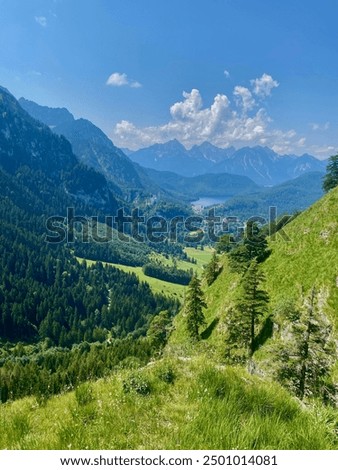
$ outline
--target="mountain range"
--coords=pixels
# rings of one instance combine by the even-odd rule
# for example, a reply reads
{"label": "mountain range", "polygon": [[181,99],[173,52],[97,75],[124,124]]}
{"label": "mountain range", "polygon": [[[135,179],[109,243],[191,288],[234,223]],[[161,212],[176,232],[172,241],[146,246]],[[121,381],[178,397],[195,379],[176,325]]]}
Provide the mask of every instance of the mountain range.
{"label": "mountain range", "polygon": [[[0,435],[0,448],[10,449],[181,448],[224,449],[337,449],[337,361],[336,357],[338,292],[337,285],[337,229],[338,187],[331,191],[267,240],[269,256],[260,262],[259,284],[271,300],[254,324],[255,347],[247,363],[239,356],[226,356],[232,317],[245,293],[243,282],[245,276],[231,265],[231,254],[223,253],[216,260],[216,276],[210,284],[207,275],[213,250],[204,246],[199,249],[184,246],[185,260],[181,257],[184,248],[179,244],[161,243],[155,252],[155,244],[78,242],[46,243],[46,219],[53,214],[65,215],[66,207],[73,207],[77,215],[112,215],[129,196],[128,209],[137,207],[133,203],[157,187],[163,196],[185,202],[204,193],[234,195],[244,209],[253,211],[279,199],[300,209],[305,198],[320,196],[322,172],[308,172],[272,188],[261,188],[247,176],[212,173],[187,177],[175,173],[141,169],[118,149],[89,121],[74,119],[66,109],[45,110],[44,123],[27,113],[7,90],[0,88],[0,407],[3,431]],[[162,287],[156,292],[135,271],[129,272],[132,266],[145,266],[151,262],[165,268],[195,270],[201,278],[197,293],[203,301],[204,325],[193,340],[187,323],[188,303],[181,308],[175,283],[172,294]],[[303,334],[300,345],[309,344],[306,377],[308,394],[301,404],[290,384],[296,383],[297,376],[290,367],[297,360],[291,357],[294,326]],[[310,380],[324,369],[323,388],[313,388]],[[212,165],[223,164],[215,149]],[[298,310],[308,319],[306,325],[297,315]],[[244,253],[245,243],[239,243],[237,253]],[[66,228],[67,221],[61,218],[58,228]],[[169,207],[177,215],[177,204]],[[122,261],[127,264],[125,273],[121,266]],[[290,375],[276,373],[287,369]]]}
{"label": "mountain range", "polygon": [[[64,136],[71,143],[73,152],[81,163],[93,169],[104,176],[112,193],[119,199],[131,202],[136,200],[141,203],[151,196],[165,200],[188,203],[200,197],[219,197],[233,199],[225,207],[232,213],[237,211],[239,216],[246,214],[251,210],[261,210],[265,206],[277,204],[283,212],[306,208],[321,196],[321,174],[325,171],[326,163],[311,156],[279,155],[267,147],[247,147],[237,150],[233,147],[222,149],[207,142],[187,150],[177,139],[163,144],[156,144],[148,148],[133,152],[126,149],[119,149],[113,143],[97,126],[85,119],[77,119],[65,108],[52,108],[21,98],[18,102],[27,112],[50,128],[55,135]],[[277,186],[290,180],[289,185],[275,191],[262,193],[258,186]],[[306,187],[310,179],[296,178],[315,172],[311,177],[316,191],[309,193]]]}
{"label": "mountain range", "polygon": [[84,119],[75,119],[73,115],[65,108],[52,108],[45,106],[41,106],[32,101],[20,98],[19,103],[29,114],[49,127],[55,134],[64,136],[71,143],[73,151],[81,163],[96,170],[106,178],[112,191],[121,197],[130,201],[135,199],[138,195],[161,194],[161,189],[152,181],[148,177],[145,171],[138,165],[134,163],[118,148],[113,143],[98,127],[88,120]]}
{"label": "mountain range", "polygon": [[307,154],[301,156],[291,155],[280,155],[269,148],[260,146],[252,147],[244,147],[237,150],[232,147],[224,149],[218,148],[208,142],[192,147],[189,151],[176,139],[163,144],[157,144],[129,153],[130,158],[144,167],[158,170],[175,172],[185,176],[194,176],[207,173],[226,173],[246,176],[253,180],[256,184],[264,186],[273,186],[311,171],[325,171],[327,163]]}
{"label": "mountain range", "polygon": [[54,134],[49,127],[36,120],[23,109],[15,98],[5,88],[0,88],[0,167],[6,174],[10,175],[30,190],[33,195],[44,205],[47,212],[52,208],[66,207],[75,202],[85,211],[89,211],[93,208],[109,212],[116,209],[118,205],[116,196],[110,189],[104,176],[93,169],[81,164],[73,152],[70,144],[65,137]]}

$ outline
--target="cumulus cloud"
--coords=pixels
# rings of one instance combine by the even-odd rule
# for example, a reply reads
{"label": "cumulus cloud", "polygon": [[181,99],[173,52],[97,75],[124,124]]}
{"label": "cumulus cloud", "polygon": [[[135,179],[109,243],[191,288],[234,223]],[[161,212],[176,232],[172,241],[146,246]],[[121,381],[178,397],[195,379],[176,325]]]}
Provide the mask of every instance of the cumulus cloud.
{"label": "cumulus cloud", "polygon": [[[169,140],[176,139],[183,143],[188,149],[195,144],[200,144],[206,141],[223,148],[233,145],[237,147],[248,145],[267,145],[282,154],[302,148],[305,144],[305,139],[292,130],[283,131],[273,128],[273,123],[266,110],[260,103],[262,92],[254,98],[254,92],[243,86],[237,85],[233,91],[233,99],[231,100],[224,94],[217,94],[209,106],[204,105],[201,93],[198,89],[193,89],[189,92],[183,91],[183,99],[173,104],[169,109],[170,115],[168,122],[158,126],[139,127],[124,119],[114,127],[112,137],[117,146],[136,149],[158,143],[163,143]],[[273,88],[277,86],[277,82],[271,78],[273,83],[264,79],[264,83],[268,82],[271,85],[262,85],[261,80],[264,76],[253,81],[261,90],[265,89],[264,96],[268,96]]]}
{"label": "cumulus cloud", "polygon": [[47,18],[44,16],[35,16],[35,21],[41,26],[45,28],[46,26],[47,28]]}
{"label": "cumulus cloud", "polygon": [[244,111],[247,111],[253,108],[256,104],[251,92],[248,88],[241,86],[236,86],[234,90],[234,95],[237,100],[237,105],[242,106]]}
{"label": "cumulus cloud", "polygon": [[273,88],[279,87],[279,83],[275,80],[269,75],[265,73],[259,78],[257,78],[253,80],[251,80],[251,86],[252,84],[254,94],[255,94],[260,97],[265,97],[270,95]]}
{"label": "cumulus cloud", "polygon": [[127,74],[124,73],[114,72],[108,78],[106,82],[107,85],[112,86],[119,87],[124,86],[128,86],[132,88],[140,88],[142,85],[138,81],[132,80],[128,78]]}
{"label": "cumulus cloud", "polygon": [[230,74],[228,70],[224,70],[224,74],[226,78],[230,78]]}

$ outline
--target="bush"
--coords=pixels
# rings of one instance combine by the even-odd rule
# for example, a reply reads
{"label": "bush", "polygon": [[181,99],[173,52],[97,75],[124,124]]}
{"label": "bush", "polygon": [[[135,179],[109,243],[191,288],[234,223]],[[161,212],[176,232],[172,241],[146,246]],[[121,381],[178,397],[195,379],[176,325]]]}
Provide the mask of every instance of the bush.
{"label": "bush", "polygon": [[150,394],[151,392],[151,386],[150,382],[139,374],[131,374],[128,378],[123,381],[123,389],[125,393],[129,393],[133,391],[141,395],[145,396]]}
{"label": "bush", "polygon": [[86,405],[90,403],[94,400],[94,395],[93,390],[91,385],[87,383],[82,383],[75,391],[75,398],[78,405],[82,406]]}
{"label": "bush", "polygon": [[175,382],[176,376],[176,375],[172,367],[171,366],[167,366],[162,368],[158,371],[158,378],[164,382],[169,384],[173,384]]}

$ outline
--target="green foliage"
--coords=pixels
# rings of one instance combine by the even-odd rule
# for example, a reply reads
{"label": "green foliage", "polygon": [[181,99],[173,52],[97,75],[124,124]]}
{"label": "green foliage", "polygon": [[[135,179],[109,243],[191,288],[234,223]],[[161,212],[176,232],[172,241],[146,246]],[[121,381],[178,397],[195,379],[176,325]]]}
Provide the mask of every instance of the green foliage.
{"label": "green foliage", "polygon": [[83,383],[76,388],[75,393],[75,398],[78,405],[83,406],[88,404],[94,401],[94,395],[93,388],[90,383]]}
{"label": "green foliage", "polygon": [[216,244],[216,252],[219,253],[227,253],[231,251],[235,246],[235,240],[233,235],[229,234],[225,234],[221,236]]}
{"label": "green foliage", "polygon": [[324,178],[323,183],[323,188],[325,192],[327,192],[332,189],[338,186],[338,155],[334,155],[329,158],[329,161],[327,167],[327,172]]}
{"label": "green foliage", "polygon": [[142,379],[152,386],[151,393],[143,395],[131,390],[127,394],[120,385],[127,372],[122,371],[105,380],[92,383],[93,393],[98,399],[87,405],[74,405],[74,392],[62,394],[40,407],[33,397],[1,406],[2,429],[0,435],[0,448],[15,449],[218,449],[250,449],[254,450],[289,449],[338,449],[338,443],[335,428],[337,420],[337,410],[316,404],[305,410],[288,392],[278,385],[254,376],[249,376],[242,368],[220,367],[206,356],[189,361],[171,360],[177,374],[173,384],[164,383],[158,376],[158,364],[147,367],[146,371],[140,372]]}
{"label": "green foliage", "polygon": [[[266,313],[269,299],[267,292],[260,288],[261,285],[264,280],[264,274],[260,271],[256,260],[253,260],[243,277],[241,283],[241,294],[237,302],[235,307],[228,316],[227,327],[228,331],[226,340],[227,346],[227,356],[231,358],[231,349],[244,351],[246,348],[248,357],[252,357],[255,350],[256,328],[259,317]],[[243,357],[243,353],[238,356]]]}
{"label": "green foliage", "polygon": [[205,319],[203,311],[203,308],[206,308],[206,304],[204,300],[204,296],[203,292],[201,288],[201,283],[198,277],[194,275],[191,281],[187,290],[185,305],[186,323],[188,333],[191,339],[195,340],[199,340],[199,327],[205,324]]}
{"label": "green foliage", "polygon": [[215,281],[219,274],[221,270],[221,265],[220,267],[218,256],[217,258],[216,252],[214,252],[211,260],[207,266],[205,270],[205,277],[209,286]]}
{"label": "green foliage", "polygon": [[259,263],[261,263],[267,259],[272,251],[268,247],[265,230],[260,229],[255,222],[249,221],[246,226],[243,241],[229,253],[229,259],[231,268],[236,272],[245,272],[251,261],[255,260]]}
{"label": "green foliage", "polygon": [[276,319],[281,327],[280,340],[273,348],[276,373],[276,378],[284,385],[301,399],[314,395],[319,395],[323,397],[329,384],[330,373],[337,358],[335,345],[332,334],[332,327],[326,316],[321,312],[318,303],[318,294],[313,287],[300,309],[291,302],[284,303],[277,311]]}
{"label": "green foliage", "polygon": [[165,281],[184,285],[188,285],[191,280],[192,276],[192,268],[190,272],[178,269],[174,266],[167,266],[153,263],[149,263],[143,266],[143,270],[144,274],[148,276],[157,278]]}
{"label": "green foliage", "polygon": [[[168,171],[161,172],[147,168],[148,175],[165,191],[181,201],[192,201],[197,199],[202,195],[210,197],[230,197],[240,193],[257,190],[257,185],[247,177],[238,175],[224,173],[216,174],[203,174],[192,177],[187,177]],[[176,208],[176,213],[172,217],[178,214]]]}
{"label": "green foliage", "polygon": [[164,366],[158,369],[158,378],[162,381],[168,384],[172,384],[175,382],[176,378],[176,374],[172,366],[168,365],[170,366]]}
{"label": "green foliage", "polygon": [[130,335],[123,339],[116,339],[104,344],[90,344],[85,342],[75,346],[70,350],[66,348],[44,348],[43,344],[24,347],[20,355],[16,355],[11,346],[1,348],[0,387],[1,400],[4,404],[7,400],[15,400],[30,395],[38,396],[39,401],[43,402],[49,397],[74,388],[85,381],[109,375],[113,369],[128,368],[137,368],[144,365],[150,360],[153,350],[148,341],[143,338],[135,339]]}
{"label": "green foliage", "polygon": [[166,344],[170,334],[172,330],[172,318],[168,311],[162,311],[153,318],[148,329],[147,336],[153,349],[156,351],[160,351]]}
{"label": "green foliage", "polygon": [[284,298],[292,298],[298,301],[303,290],[307,293],[315,284],[321,291],[322,287],[327,292],[323,296],[323,310],[335,327],[338,327],[337,307],[338,303],[338,290],[336,286],[337,271],[335,262],[337,255],[337,220],[336,216],[338,209],[338,188],[334,188],[318,202],[301,214],[294,220],[286,225],[283,230],[287,238],[281,237],[277,232],[275,237],[269,241],[269,247],[272,251],[271,255],[261,266],[266,276],[265,289],[269,292],[272,306],[276,307]]}
{"label": "green foliage", "polygon": [[131,373],[123,382],[123,389],[125,393],[135,392],[140,395],[145,396],[150,394],[152,389],[151,385],[148,379],[144,377],[141,373]]}
{"label": "green foliage", "polygon": [[278,185],[266,188],[262,188],[258,191],[251,192],[248,194],[241,194],[232,198],[227,200],[222,206],[223,213],[227,216],[236,216],[242,221],[247,220],[253,216],[257,216],[262,217],[268,220],[270,207],[276,207],[279,214],[293,214],[296,212],[304,210],[321,198],[323,194],[322,183],[323,173],[318,171],[307,173]]}

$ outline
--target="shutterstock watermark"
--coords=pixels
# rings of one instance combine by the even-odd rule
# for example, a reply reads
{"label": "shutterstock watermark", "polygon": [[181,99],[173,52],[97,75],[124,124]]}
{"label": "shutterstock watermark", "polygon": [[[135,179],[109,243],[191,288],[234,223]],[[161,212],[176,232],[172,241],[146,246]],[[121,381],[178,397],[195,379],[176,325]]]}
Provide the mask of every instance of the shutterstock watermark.
{"label": "shutterstock watermark", "polygon": [[[65,216],[56,215],[48,218],[46,222],[46,241],[53,244],[66,242],[71,243],[77,242],[84,243],[106,243],[111,242],[115,239],[127,243],[133,240],[140,243],[157,243],[181,241],[185,243],[216,243],[224,234],[232,234],[230,242],[236,240],[245,230],[245,235],[249,241],[255,244],[261,243],[262,239],[257,233],[257,227],[268,225],[271,238],[276,236],[274,229],[277,219],[277,207],[269,207],[267,219],[259,216],[253,216],[243,223],[235,216],[222,217],[216,214],[214,208],[209,210],[207,215],[178,216],[168,219],[160,215],[145,217],[137,207],[128,214],[124,208],[120,208],[115,215],[106,216],[102,219],[97,216],[88,216],[76,215],[74,207],[69,207]],[[287,234],[281,229],[277,232],[284,240],[288,240]]]}

